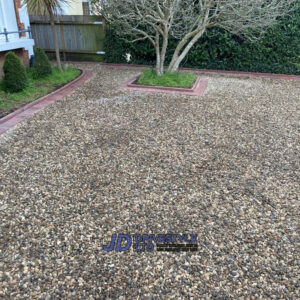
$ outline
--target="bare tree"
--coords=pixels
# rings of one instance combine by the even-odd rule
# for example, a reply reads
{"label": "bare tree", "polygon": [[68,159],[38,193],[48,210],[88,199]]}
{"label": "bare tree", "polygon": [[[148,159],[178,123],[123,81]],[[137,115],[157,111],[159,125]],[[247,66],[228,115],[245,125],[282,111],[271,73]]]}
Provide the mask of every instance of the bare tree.
{"label": "bare tree", "polygon": [[291,12],[293,5],[299,0],[93,0],[94,7],[94,11],[102,15],[111,23],[118,27],[120,35],[129,37],[128,41],[133,42],[146,39],[151,42],[156,52],[156,71],[158,75],[162,75],[164,71],[164,65],[169,38],[172,36],[178,40],[172,59],[168,67],[168,71],[173,72],[178,70],[180,64],[194,44],[199,40],[208,28],[215,27],[220,27],[234,34],[245,38],[254,41],[261,37],[265,33],[268,28],[276,23],[278,18]]}

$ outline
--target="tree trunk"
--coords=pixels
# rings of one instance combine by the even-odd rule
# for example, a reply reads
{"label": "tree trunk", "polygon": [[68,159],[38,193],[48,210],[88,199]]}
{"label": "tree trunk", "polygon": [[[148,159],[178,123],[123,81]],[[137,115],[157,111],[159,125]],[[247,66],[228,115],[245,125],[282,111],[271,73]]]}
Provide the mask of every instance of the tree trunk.
{"label": "tree trunk", "polygon": [[160,52],[156,50],[156,72],[158,76],[161,76],[162,75],[161,70],[161,63]]}
{"label": "tree trunk", "polygon": [[156,56],[156,72],[158,76],[162,76],[163,73],[161,71],[161,58],[160,47],[159,38],[159,34],[157,31],[156,34],[155,44]]}
{"label": "tree trunk", "polygon": [[160,60],[160,69],[162,76],[164,72],[164,64],[165,60],[166,52],[168,45],[168,30],[166,28],[164,29],[163,42],[161,51]]}
{"label": "tree trunk", "polygon": [[56,56],[57,64],[59,71],[61,72],[63,71],[61,63],[60,56],[58,40],[57,33],[55,27],[55,23],[54,16],[52,12],[49,12],[50,17],[50,21],[53,34],[53,36],[55,47]]}
{"label": "tree trunk", "polygon": [[182,61],[186,56],[195,43],[198,41],[203,34],[205,30],[205,29],[200,30],[187,45],[180,55],[178,57],[178,54],[174,53],[175,56],[174,59],[172,57],[172,61],[169,67],[169,71],[171,72],[175,72],[178,71],[179,66]]}
{"label": "tree trunk", "polygon": [[172,58],[168,68],[168,71],[171,71],[174,65],[178,59],[179,58],[179,54],[183,47],[188,43],[189,39],[193,37],[198,32],[193,31],[193,32],[188,33],[178,44],[175,50]]}

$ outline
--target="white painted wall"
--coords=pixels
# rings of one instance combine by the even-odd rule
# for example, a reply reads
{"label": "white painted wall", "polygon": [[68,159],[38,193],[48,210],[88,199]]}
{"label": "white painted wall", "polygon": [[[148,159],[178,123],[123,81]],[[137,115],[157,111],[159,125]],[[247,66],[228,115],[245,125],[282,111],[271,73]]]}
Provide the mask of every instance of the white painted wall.
{"label": "white painted wall", "polygon": [[19,15],[21,24],[22,23],[24,23],[25,29],[27,29],[30,25],[29,17],[28,14],[27,9],[25,5],[23,5],[22,8],[19,9]]}
{"label": "white painted wall", "polygon": [[[5,27],[8,31],[14,31],[18,30],[17,25],[17,23],[15,13],[14,4],[13,0],[0,0],[0,9],[2,13],[1,28],[2,33]],[[8,35],[10,40],[14,40],[18,39],[19,35],[17,34]],[[3,35],[4,39],[6,38]]]}
{"label": "white painted wall", "polygon": [[[4,30],[5,25],[4,18],[4,12],[3,8],[1,4],[1,0],[0,1],[0,32],[3,32]],[[5,36],[4,35],[0,35],[0,44],[2,40],[5,40]]]}
{"label": "white painted wall", "polygon": [[[5,27],[9,31],[16,31],[18,30],[14,4],[13,0],[0,0],[0,32],[3,32]],[[29,38],[29,34],[26,34],[26,37],[19,37],[18,33],[14,34],[9,34],[8,36],[9,42],[6,42],[5,35],[0,35],[0,51],[6,51],[20,48],[24,48],[29,51],[29,56],[34,54],[33,53],[34,40]],[[30,25],[27,10],[25,5],[19,11],[20,20],[25,26],[25,30]]]}
{"label": "white painted wall", "polygon": [[68,3],[70,4],[63,4],[63,14],[66,15],[83,15],[83,11],[82,2],[87,2],[91,3],[91,1],[89,0],[72,0]]}

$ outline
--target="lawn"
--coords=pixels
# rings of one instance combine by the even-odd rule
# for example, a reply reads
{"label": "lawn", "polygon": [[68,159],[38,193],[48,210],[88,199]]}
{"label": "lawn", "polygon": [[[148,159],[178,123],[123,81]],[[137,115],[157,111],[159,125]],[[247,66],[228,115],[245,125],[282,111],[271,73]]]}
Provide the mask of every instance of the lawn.
{"label": "lawn", "polygon": [[33,79],[33,69],[29,68],[27,70],[28,75],[29,79],[29,86],[22,91],[17,93],[8,93],[3,90],[3,80],[0,84],[0,117],[2,117],[17,109],[22,106],[35,100],[51,92],[74,79],[79,76],[80,70],[70,67],[61,72],[60,73],[55,66],[51,75],[47,77],[40,79]]}
{"label": "lawn", "polygon": [[138,84],[145,85],[158,86],[169,87],[190,88],[192,87],[196,80],[196,75],[195,75],[191,73],[175,72],[176,73],[165,72],[162,76],[158,76],[154,70],[145,70],[139,78],[137,82]]}

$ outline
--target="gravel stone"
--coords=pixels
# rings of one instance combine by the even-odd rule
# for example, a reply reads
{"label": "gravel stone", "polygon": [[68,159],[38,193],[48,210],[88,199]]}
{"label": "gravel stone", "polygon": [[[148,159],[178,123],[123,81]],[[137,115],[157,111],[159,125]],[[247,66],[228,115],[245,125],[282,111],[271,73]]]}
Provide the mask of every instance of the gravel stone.
{"label": "gravel stone", "polygon": [[[120,69],[86,63],[79,66],[94,71],[95,77],[74,93],[52,105],[0,136],[0,299],[11,299],[300,299],[299,266],[299,155],[300,85],[299,81],[205,75],[210,81],[203,97],[120,91],[117,86],[139,73],[139,69]],[[198,235],[198,253],[168,253],[104,252],[101,245],[107,244],[113,233],[189,233]]]}

